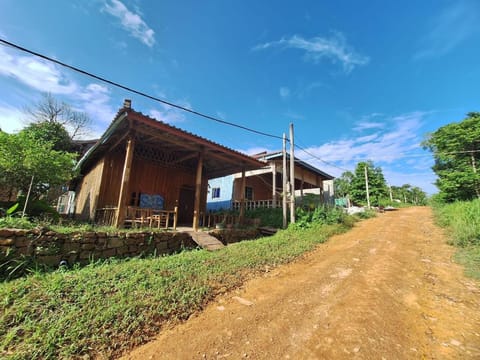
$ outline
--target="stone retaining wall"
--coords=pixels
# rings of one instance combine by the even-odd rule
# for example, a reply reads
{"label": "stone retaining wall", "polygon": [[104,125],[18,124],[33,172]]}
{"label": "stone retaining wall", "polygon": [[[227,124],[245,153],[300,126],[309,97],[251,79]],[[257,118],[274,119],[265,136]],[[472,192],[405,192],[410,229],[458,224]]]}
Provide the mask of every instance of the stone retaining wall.
{"label": "stone retaining wall", "polygon": [[258,238],[262,236],[261,232],[257,228],[253,229],[216,229],[209,232],[209,234],[213,236],[219,240],[225,245],[245,240],[252,240]]}
{"label": "stone retaining wall", "polygon": [[197,246],[187,233],[177,232],[150,232],[130,233],[120,232],[116,233],[92,232],[87,232],[72,234],[62,234],[51,231],[34,230],[0,229],[0,259],[12,259],[24,256],[32,258],[38,263],[57,267],[62,260],[67,261],[69,265],[76,263],[87,263],[94,259],[104,259],[112,257],[131,257],[154,254],[160,255],[173,253],[183,248],[193,248]]}

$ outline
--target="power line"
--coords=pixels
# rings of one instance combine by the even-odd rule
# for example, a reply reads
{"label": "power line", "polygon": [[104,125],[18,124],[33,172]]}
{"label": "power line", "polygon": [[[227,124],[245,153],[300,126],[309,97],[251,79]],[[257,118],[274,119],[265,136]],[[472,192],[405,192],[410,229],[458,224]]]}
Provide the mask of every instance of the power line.
{"label": "power line", "polygon": [[325,164],[339,169],[343,171],[350,171],[350,170],[340,167],[334,164],[322,159],[314,154],[308,151],[302,147],[296,144],[294,146],[305,153],[314,158],[320,161]]}
{"label": "power line", "polygon": [[282,137],[253,129],[245,126],[230,122],[208,115],[199,112],[156,97],[113,81],[65,63],[47,56],[12,43],[0,38],[0,41],[3,45],[12,47],[16,49],[43,59],[74,71],[86,76],[93,78],[100,81],[122,89],[127,91],[147,98],[190,113],[216,122],[234,127],[260,135],[282,140]]}

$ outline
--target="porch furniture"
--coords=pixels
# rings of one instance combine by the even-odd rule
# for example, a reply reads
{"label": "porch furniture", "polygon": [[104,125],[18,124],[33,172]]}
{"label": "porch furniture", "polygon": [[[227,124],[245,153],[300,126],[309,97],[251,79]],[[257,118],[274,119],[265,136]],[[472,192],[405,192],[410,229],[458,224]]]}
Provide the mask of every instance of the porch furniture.
{"label": "porch furniture", "polygon": [[125,224],[130,224],[130,226],[134,228],[137,227],[141,227],[150,226],[151,222],[152,210],[151,208],[144,208],[133,206],[127,206],[127,213],[125,219]]}
{"label": "porch furniture", "polygon": [[177,217],[178,209],[176,206],[173,211],[165,210],[153,210],[152,214],[150,217],[150,222],[149,226],[152,227],[157,227],[158,229],[163,228],[167,229],[168,228],[170,223],[170,219],[172,219],[173,223],[173,229],[176,229],[177,223]]}

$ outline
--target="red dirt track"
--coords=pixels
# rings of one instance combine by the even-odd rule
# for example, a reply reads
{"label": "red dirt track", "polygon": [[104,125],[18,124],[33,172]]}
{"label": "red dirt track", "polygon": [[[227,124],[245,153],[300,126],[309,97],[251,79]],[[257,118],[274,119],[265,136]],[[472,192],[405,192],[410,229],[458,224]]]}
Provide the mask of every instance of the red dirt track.
{"label": "red dirt track", "polygon": [[155,340],[125,355],[125,359],[370,359],[480,359],[480,296],[479,283],[464,276],[462,268],[451,260],[455,249],[446,244],[447,240],[441,229],[433,224],[431,209],[424,207],[416,207],[380,214],[375,218],[360,222],[350,232],[331,238],[328,242],[294,263],[265,271],[264,275],[249,281],[239,290],[219,297],[204,310],[184,323],[163,331]]}

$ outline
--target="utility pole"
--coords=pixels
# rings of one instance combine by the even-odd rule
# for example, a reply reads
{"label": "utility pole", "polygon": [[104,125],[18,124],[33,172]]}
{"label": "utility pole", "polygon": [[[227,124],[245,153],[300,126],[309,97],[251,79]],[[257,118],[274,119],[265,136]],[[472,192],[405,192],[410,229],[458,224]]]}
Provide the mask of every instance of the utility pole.
{"label": "utility pole", "polygon": [[365,183],[366,187],[367,205],[368,209],[370,209],[370,198],[369,193],[368,178],[367,165],[366,163],[364,168],[365,176]]}
{"label": "utility pole", "polygon": [[389,186],[390,201],[393,202],[393,199],[391,186]]}
{"label": "utility pole", "polygon": [[294,132],[293,123],[290,123],[290,183],[291,187],[290,196],[290,221],[291,223],[295,223],[295,170],[294,147]]}
{"label": "utility pole", "polygon": [[282,173],[282,201],[283,223],[283,228],[287,228],[287,178],[288,176],[287,171],[286,150],[286,135],[284,132],[283,137],[282,158],[283,162]]}

